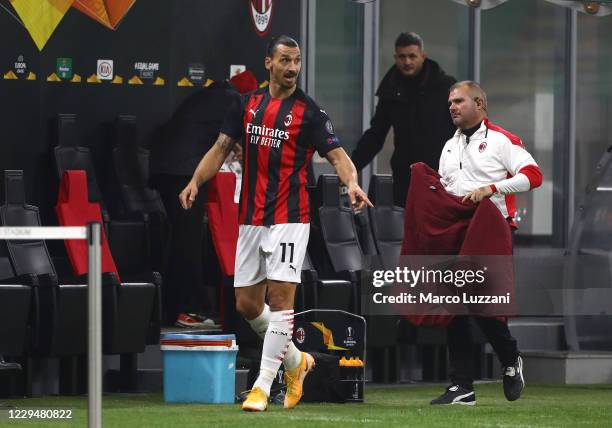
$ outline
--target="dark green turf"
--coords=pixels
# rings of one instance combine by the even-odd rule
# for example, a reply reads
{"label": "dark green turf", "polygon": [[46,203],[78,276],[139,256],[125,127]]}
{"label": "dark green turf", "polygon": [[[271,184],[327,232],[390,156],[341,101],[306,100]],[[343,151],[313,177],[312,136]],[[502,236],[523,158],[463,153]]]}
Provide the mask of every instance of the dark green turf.
{"label": "dark green turf", "polygon": [[[456,428],[479,427],[571,427],[575,426],[612,427],[612,385],[583,387],[579,386],[540,386],[528,385],[521,399],[512,403],[506,401],[500,383],[476,385],[477,405],[473,407],[459,406],[432,406],[428,404],[430,399],[440,394],[445,387],[441,385],[420,385],[381,387],[371,387],[366,390],[366,402],[362,404],[301,404],[295,409],[286,412],[279,406],[271,406],[267,412],[258,414],[242,412],[238,405],[190,405],[164,404],[161,394],[141,395],[105,395],[103,402],[103,423],[105,427],[249,427],[283,428],[297,426],[318,427],[323,426],[344,427],[363,426],[400,427],[449,427]],[[37,426],[68,427],[86,426],[87,402],[85,397],[46,397],[26,400],[0,400],[6,405],[53,408],[70,407],[75,409],[75,419],[69,423],[55,422],[40,423],[0,421],[3,425],[32,427]]]}

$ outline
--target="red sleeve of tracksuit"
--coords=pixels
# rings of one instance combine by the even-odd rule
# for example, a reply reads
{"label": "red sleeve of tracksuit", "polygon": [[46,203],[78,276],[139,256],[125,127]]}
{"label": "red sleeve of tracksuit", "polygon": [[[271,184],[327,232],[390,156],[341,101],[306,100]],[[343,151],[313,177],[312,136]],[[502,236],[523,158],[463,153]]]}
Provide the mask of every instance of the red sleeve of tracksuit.
{"label": "red sleeve of tracksuit", "polygon": [[543,177],[539,166],[535,165],[527,165],[519,170],[519,172],[525,175],[529,179],[530,185],[530,190],[539,187],[542,183]]}

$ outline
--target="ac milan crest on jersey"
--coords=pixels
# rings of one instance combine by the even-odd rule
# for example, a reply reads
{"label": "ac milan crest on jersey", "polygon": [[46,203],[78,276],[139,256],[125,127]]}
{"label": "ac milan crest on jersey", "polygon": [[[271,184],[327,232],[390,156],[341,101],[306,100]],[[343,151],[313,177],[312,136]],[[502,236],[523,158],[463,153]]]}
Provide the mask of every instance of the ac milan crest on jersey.
{"label": "ac milan crest on jersey", "polygon": [[265,36],[267,33],[271,24],[273,11],[274,0],[250,0],[250,7],[251,15],[253,23],[256,33],[260,36]]}
{"label": "ac milan crest on jersey", "polygon": [[486,142],[483,142],[480,144],[478,149],[480,153],[484,152],[486,150],[487,144]]}

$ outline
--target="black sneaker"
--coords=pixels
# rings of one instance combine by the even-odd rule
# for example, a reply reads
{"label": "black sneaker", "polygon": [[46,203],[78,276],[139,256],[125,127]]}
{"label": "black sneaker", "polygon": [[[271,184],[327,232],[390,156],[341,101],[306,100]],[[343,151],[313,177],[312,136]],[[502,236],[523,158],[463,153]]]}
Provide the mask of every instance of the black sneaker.
{"label": "black sneaker", "polygon": [[476,404],[475,393],[474,391],[462,387],[458,385],[451,385],[446,389],[445,393],[430,402],[430,404],[434,405],[441,404],[454,404],[467,405],[472,406]]}
{"label": "black sneaker", "polygon": [[525,386],[523,375],[523,362],[521,357],[519,356],[515,364],[512,366],[505,367],[503,373],[503,385],[505,397],[509,401],[514,401],[519,398]]}

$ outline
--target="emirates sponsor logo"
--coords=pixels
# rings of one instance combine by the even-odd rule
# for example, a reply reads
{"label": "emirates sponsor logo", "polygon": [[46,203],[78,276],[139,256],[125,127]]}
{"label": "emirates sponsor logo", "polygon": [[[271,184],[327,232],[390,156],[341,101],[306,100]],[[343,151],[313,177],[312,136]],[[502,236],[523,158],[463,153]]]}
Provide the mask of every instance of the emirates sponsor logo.
{"label": "emirates sponsor logo", "polygon": [[273,0],[250,0],[250,7],[252,20],[256,33],[260,36],[265,36],[270,28],[272,17],[274,2]]}
{"label": "emirates sponsor logo", "polygon": [[249,143],[273,148],[280,148],[282,142],[288,140],[290,136],[289,132],[274,128],[270,128],[264,125],[258,126],[248,122],[246,132],[250,135],[249,139]]}

